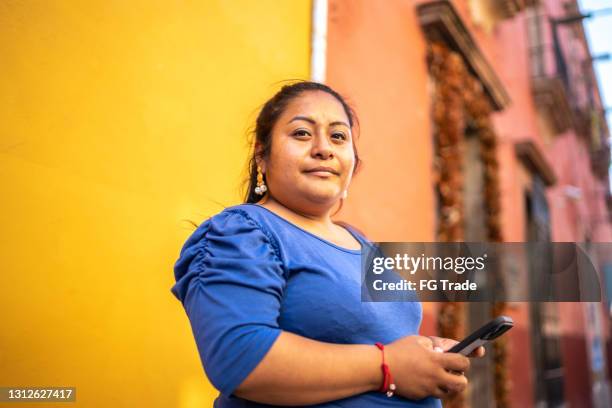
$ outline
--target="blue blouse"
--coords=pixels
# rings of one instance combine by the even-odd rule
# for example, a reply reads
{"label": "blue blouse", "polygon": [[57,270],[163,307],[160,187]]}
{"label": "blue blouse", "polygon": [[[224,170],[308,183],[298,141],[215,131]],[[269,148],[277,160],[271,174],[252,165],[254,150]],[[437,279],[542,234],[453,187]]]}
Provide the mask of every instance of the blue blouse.
{"label": "blue blouse", "polygon": [[[305,230],[259,205],[245,204],[228,208],[202,223],[184,244],[174,269],[176,282],[171,291],[182,303],[189,318],[204,369],[210,381],[221,392],[213,405],[217,408],[272,407],[243,399],[232,394],[263,358],[283,330],[323,342],[346,344],[360,344],[389,343],[404,336],[417,334],[423,316],[420,302],[361,302],[361,251],[340,247]],[[330,408],[409,407],[441,407],[440,401],[434,398],[412,401],[396,396],[389,398],[381,392],[368,392],[343,399],[311,406]],[[350,228],[350,232],[363,246],[372,244]]]}

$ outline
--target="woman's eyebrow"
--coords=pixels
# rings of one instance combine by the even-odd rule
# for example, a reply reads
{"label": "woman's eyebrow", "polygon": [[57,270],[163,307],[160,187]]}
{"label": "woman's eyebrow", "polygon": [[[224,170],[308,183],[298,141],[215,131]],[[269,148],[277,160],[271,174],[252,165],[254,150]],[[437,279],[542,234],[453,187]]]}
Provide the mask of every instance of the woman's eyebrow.
{"label": "woman's eyebrow", "polygon": [[[314,125],[316,122],[315,120],[309,117],[303,116],[295,116],[295,117],[291,119],[288,123],[288,124],[294,121],[300,120],[308,122]],[[345,126],[349,128],[351,127],[345,122],[341,121],[334,121],[329,124],[330,126],[341,125]]]}

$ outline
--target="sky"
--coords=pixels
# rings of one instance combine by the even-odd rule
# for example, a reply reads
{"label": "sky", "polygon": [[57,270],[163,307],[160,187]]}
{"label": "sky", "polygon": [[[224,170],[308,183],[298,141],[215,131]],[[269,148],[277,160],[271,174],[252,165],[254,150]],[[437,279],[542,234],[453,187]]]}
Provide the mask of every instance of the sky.
{"label": "sky", "polygon": [[[595,15],[589,19],[584,19],[584,24],[592,56],[594,56],[605,53],[611,53],[611,59],[606,61],[598,61],[594,62],[594,67],[597,75],[604,106],[612,109],[612,0],[578,0],[582,13],[604,9],[611,9],[605,14],[599,15]],[[612,110],[607,112],[607,120],[609,128],[612,129]]]}

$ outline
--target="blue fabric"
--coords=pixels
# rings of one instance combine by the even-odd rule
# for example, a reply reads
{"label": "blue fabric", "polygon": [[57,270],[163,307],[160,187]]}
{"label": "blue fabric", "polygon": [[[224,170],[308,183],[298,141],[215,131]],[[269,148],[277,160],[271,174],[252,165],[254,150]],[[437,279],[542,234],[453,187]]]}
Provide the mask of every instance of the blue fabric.
{"label": "blue fabric", "polygon": [[[264,357],[282,330],[325,342],[345,344],[372,344],[376,342],[388,343],[407,335],[417,334],[423,316],[420,302],[361,302],[360,251],[340,247],[302,229],[263,207],[251,203],[228,208],[204,222],[187,240],[175,265],[176,284],[170,290],[182,303],[189,318],[204,369],[210,381],[221,393],[215,402],[216,408],[271,407],[236,397],[233,392]],[[441,407],[440,400],[432,398],[413,402],[397,396],[390,398],[379,392],[369,392],[344,399],[311,406],[331,408],[406,407]],[[362,236],[350,229],[363,246],[371,244]]]}

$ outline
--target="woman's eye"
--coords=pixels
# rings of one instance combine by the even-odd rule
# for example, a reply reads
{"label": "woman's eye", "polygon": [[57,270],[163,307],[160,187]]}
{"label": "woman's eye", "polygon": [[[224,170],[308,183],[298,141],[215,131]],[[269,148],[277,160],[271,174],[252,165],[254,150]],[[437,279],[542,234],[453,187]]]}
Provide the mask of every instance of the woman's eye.
{"label": "woman's eye", "polygon": [[334,133],[333,135],[332,133],[332,138],[334,138],[338,140],[344,140],[348,139],[345,137],[347,136],[342,133]]}
{"label": "woman's eye", "polygon": [[293,136],[296,136],[301,137],[308,136],[310,135],[308,131],[301,129],[300,130],[296,130],[293,134]]}

